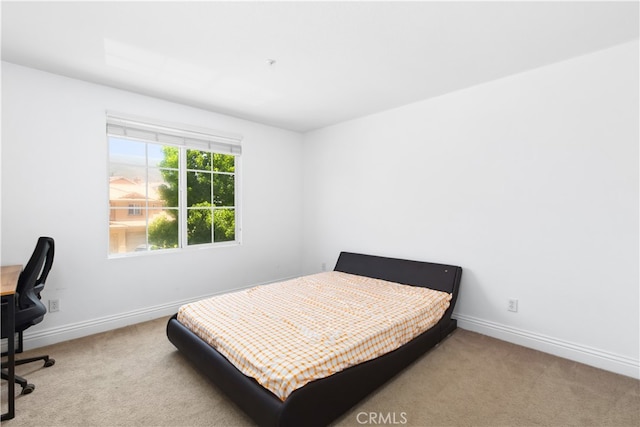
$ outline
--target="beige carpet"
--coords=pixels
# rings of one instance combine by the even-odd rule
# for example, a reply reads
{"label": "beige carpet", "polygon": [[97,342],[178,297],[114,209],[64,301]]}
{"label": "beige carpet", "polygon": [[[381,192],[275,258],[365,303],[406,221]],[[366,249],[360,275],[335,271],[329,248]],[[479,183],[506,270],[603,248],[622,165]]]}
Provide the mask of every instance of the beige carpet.
{"label": "beige carpet", "polygon": [[[336,422],[336,426],[387,425],[429,426],[640,426],[640,381],[586,366],[459,329],[446,340]],[[206,380],[202,378],[165,338],[166,318],[153,321],[28,352],[22,355],[48,353],[57,360],[53,367],[43,368],[38,364],[18,367],[17,372],[25,375],[37,388],[32,394],[17,397],[16,418],[2,424],[9,426],[235,426],[252,425],[251,421]],[[6,382],[2,383],[2,412],[6,411]]]}

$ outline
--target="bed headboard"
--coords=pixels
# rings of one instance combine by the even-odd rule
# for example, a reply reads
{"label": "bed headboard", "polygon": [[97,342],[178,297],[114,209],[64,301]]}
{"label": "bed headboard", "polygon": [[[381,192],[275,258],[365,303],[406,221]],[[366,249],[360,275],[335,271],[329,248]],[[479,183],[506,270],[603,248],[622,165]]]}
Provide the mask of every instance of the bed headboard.
{"label": "bed headboard", "polygon": [[457,266],[424,262],[345,252],[341,252],[334,270],[342,272],[390,281],[398,283],[429,288],[453,294],[452,306],[456,299],[461,278],[462,268]]}

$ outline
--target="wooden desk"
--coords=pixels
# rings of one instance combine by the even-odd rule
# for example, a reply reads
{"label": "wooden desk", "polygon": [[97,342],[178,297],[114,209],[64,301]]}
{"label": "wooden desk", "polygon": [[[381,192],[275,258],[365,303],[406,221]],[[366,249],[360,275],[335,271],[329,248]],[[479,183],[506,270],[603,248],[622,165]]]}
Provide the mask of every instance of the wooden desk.
{"label": "wooden desk", "polygon": [[1,415],[1,421],[8,420],[15,417],[15,297],[16,289],[19,277],[22,270],[22,265],[13,265],[9,266],[2,266],[0,275],[1,279],[1,296],[6,297],[7,303],[8,318],[7,319],[9,332],[7,341],[8,347],[8,412]]}
{"label": "wooden desk", "polygon": [[22,265],[12,265],[8,266],[2,266],[0,275],[1,277],[1,295],[3,296],[15,294],[18,280],[23,268]]}

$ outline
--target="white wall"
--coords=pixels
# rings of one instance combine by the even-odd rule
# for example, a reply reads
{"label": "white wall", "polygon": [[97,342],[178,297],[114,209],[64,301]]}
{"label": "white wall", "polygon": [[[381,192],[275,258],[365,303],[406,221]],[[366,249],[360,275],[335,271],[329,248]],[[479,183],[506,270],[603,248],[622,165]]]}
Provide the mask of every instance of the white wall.
{"label": "white wall", "polygon": [[[50,235],[56,239],[56,258],[44,292],[44,300],[59,298],[61,310],[46,316],[43,322],[29,330],[24,337],[28,348],[173,313],[182,302],[227,290],[299,275],[301,263],[301,134],[294,133],[156,99],[63,77],[3,62],[2,69],[2,264],[25,263],[32,251],[39,235]],[[243,135],[242,204],[243,245],[122,259],[108,259],[108,222],[107,145],[105,131],[105,110],[110,110]]]}
{"label": "white wall", "polygon": [[[638,41],[517,75],[309,133],[304,139],[304,273],[319,271],[323,261],[332,266],[341,250],[354,251],[461,265],[464,269],[460,297],[456,311],[460,326],[638,378],[639,339],[638,166]],[[508,298],[519,298],[519,313],[506,311]]]}
{"label": "white wall", "polygon": [[[330,269],[341,250],[458,264],[465,269],[456,315],[462,327],[637,377],[639,356],[638,223],[638,42],[634,42],[532,71],[306,134],[306,136],[140,95],[70,79],[2,62],[2,221],[1,234],[2,264],[25,263],[39,234],[56,237],[56,260],[43,298],[60,298],[61,312],[51,313],[25,336],[29,348],[173,313],[181,303],[215,293],[320,270],[323,261]],[[107,259],[107,147],[103,124],[106,109],[229,132],[243,134],[243,244],[239,246],[133,258]],[[518,314],[505,311],[508,297],[521,301]]]}

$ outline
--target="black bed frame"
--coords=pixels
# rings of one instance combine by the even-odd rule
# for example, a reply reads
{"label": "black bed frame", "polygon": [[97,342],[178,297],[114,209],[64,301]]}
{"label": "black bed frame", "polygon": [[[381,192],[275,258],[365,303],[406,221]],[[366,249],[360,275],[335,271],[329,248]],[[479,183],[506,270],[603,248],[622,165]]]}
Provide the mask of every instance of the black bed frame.
{"label": "black bed frame", "polygon": [[462,268],[456,266],[342,252],[333,270],[410,285],[431,288],[452,294],[452,300],[442,319],[433,327],[398,349],[372,360],[346,369],[331,376],[311,382],[291,393],[287,399],[282,401],[252,378],[243,374],[216,350],[178,322],[175,314],[167,323],[167,335],[170,341],[203,373],[260,426],[326,426],[450,334],[456,327],[456,320],[451,318],[459,290]]}

